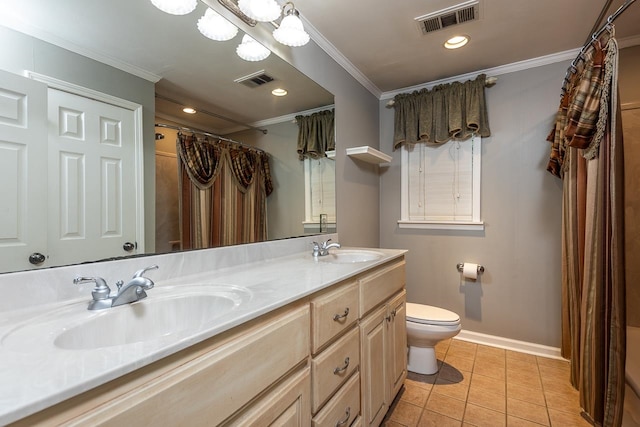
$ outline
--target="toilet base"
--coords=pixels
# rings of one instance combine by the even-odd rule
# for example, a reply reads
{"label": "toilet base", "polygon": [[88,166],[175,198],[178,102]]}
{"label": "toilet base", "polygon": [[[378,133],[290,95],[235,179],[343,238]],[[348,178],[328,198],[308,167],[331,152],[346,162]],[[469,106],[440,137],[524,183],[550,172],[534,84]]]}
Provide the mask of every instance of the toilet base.
{"label": "toilet base", "polygon": [[407,370],[414,373],[426,375],[432,375],[438,372],[438,365],[434,347],[416,347],[410,346],[408,354],[408,363]]}

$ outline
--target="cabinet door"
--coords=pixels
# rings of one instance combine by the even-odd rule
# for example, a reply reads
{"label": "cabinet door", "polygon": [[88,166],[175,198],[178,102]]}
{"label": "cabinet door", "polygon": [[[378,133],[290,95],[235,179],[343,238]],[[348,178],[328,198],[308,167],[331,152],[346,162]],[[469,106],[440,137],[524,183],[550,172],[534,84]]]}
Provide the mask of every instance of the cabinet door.
{"label": "cabinet door", "polygon": [[249,426],[307,427],[311,424],[310,405],[310,370],[307,368],[296,374],[274,389],[261,399],[232,420],[224,424],[225,427],[236,426]]}
{"label": "cabinet door", "polygon": [[387,352],[388,362],[388,390],[390,394],[387,400],[390,404],[398,393],[407,375],[407,344],[406,321],[406,291],[402,291],[389,302],[388,307],[388,322],[387,326],[388,330]]}
{"label": "cabinet door", "polygon": [[386,347],[387,335],[386,319],[388,306],[384,305],[376,310],[362,321],[360,325],[361,351],[361,388],[363,425],[368,426],[378,426],[382,421],[388,408],[387,371],[388,364]]}

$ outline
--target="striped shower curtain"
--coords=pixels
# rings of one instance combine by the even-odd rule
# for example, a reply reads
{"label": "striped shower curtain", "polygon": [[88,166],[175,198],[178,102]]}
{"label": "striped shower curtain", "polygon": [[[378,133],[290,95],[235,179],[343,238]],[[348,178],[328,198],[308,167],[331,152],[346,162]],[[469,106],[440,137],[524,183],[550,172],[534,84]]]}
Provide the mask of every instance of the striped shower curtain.
{"label": "striped shower curtain", "polygon": [[562,317],[562,355],[571,360],[571,383],[578,389],[584,417],[597,426],[621,426],[624,396],[626,344],[624,244],[624,190],[623,151],[619,104],[617,97],[617,43],[610,31],[606,31],[585,52],[565,88],[553,131],[549,137],[552,147],[548,170],[563,180],[562,285],[563,310]]}
{"label": "striped shower curtain", "polygon": [[179,202],[181,249],[194,249],[207,248],[264,241],[267,237],[267,223],[266,198],[273,190],[269,168],[267,154],[261,151],[241,147],[181,133],[177,140],[179,190],[180,198]]}

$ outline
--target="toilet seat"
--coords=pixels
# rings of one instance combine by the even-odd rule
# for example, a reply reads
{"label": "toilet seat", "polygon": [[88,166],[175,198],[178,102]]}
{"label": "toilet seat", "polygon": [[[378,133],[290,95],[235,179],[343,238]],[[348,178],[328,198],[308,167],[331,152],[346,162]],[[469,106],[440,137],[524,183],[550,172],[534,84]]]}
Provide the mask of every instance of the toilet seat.
{"label": "toilet seat", "polygon": [[406,303],[406,321],[422,324],[432,325],[453,326],[460,324],[460,317],[455,313],[451,311],[437,307],[427,305],[412,303]]}

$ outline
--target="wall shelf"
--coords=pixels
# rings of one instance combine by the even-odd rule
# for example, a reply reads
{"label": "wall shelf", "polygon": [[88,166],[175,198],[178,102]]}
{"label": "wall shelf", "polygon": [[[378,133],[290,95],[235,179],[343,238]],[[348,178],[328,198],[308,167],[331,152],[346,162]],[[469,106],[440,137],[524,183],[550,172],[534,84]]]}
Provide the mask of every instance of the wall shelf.
{"label": "wall shelf", "polygon": [[353,158],[356,158],[363,161],[374,164],[383,165],[390,163],[392,157],[373,148],[369,146],[362,146],[358,147],[347,148],[346,151],[347,155]]}

